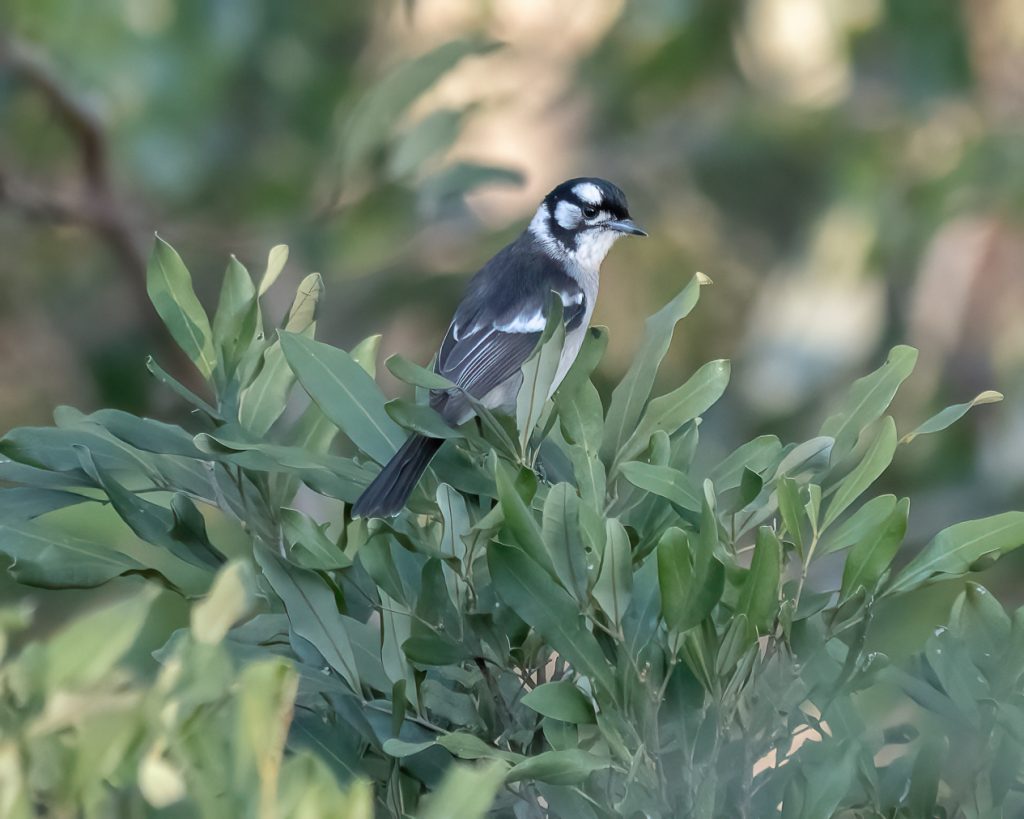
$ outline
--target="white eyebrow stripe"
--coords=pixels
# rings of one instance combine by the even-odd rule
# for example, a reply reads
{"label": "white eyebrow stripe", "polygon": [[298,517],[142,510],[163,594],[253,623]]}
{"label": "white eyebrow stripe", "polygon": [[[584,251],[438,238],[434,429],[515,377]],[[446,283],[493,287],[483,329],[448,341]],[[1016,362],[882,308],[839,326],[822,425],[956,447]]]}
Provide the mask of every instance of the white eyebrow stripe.
{"label": "white eyebrow stripe", "polygon": [[582,182],[573,187],[573,193],[580,199],[593,205],[600,205],[603,199],[600,189],[594,183],[586,182]]}

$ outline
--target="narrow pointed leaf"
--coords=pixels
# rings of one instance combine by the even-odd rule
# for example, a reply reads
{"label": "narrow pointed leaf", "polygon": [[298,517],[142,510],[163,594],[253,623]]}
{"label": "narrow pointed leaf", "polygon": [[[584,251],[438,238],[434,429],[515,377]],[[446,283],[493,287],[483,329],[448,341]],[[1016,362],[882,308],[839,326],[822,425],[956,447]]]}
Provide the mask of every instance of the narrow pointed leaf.
{"label": "narrow pointed leaf", "polygon": [[668,350],[676,324],[692,310],[699,298],[700,282],[695,276],[672,301],[646,320],[643,340],[630,368],[613,392],[607,416],[601,452],[602,459],[607,463],[611,463],[617,453],[632,434],[647,402],[660,364]]}
{"label": "narrow pointed leaf", "polygon": [[861,461],[839,484],[826,510],[822,525],[822,530],[826,529],[844,511],[881,475],[891,462],[897,446],[897,435],[895,423],[891,417],[886,417],[878,435],[869,447]]}
{"label": "narrow pointed leaf", "polygon": [[900,443],[907,444],[919,435],[934,433],[944,430],[960,419],[973,407],[1002,401],[1004,397],[1000,392],[989,390],[981,393],[969,402],[948,406],[921,424],[911,432],[901,438]]}
{"label": "narrow pointed leaf", "polygon": [[146,286],[151,302],[177,343],[197,367],[204,378],[210,378],[216,366],[216,356],[213,345],[213,335],[208,318],[193,290],[191,276],[177,252],[161,238],[156,237],[153,250],[147,267]]}

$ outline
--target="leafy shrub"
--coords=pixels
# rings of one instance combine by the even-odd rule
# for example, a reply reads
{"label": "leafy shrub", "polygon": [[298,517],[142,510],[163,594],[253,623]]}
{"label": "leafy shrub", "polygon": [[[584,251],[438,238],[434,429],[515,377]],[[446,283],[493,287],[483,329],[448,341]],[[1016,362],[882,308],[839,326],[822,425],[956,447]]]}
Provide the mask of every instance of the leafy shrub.
{"label": "leafy shrub", "polygon": [[[360,816],[694,816],[982,816],[1022,810],[1024,610],[1008,615],[981,587],[967,583],[944,628],[899,668],[865,646],[875,608],[939,578],[963,575],[1024,543],[1024,512],[1010,512],[945,528],[898,571],[891,568],[905,534],[910,502],[888,494],[863,500],[902,442],[943,429],[993,393],[944,411],[901,439],[886,409],[915,364],[916,350],[896,346],[879,369],[856,382],[812,440],[784,445],[770,434],[745,443],[706,472],[693,467],[701,417],[727,388],[729,362],[712,361],[664,396],[649,397],[676,324],[696,306],[702,282],[696,278],[649,320],[637,357],[605,407],[589,378],[607,343],[605,329],[593,328],[568,378],[545,402],[562,335],[553,320],[528,364],[515,420],[483,413],[479,424],[451,431],[420,402],[385,401],[374,382],[377,337],[347,352],[313,340],[322,282],[315,274],[304,279],[279,334],[265,337],[260,299],[280,273],[287,251],[274,248],[260,286],[232,259],[212,323],[193,294],[189,274],[174,250],[158,239],[149,268],[149,292],[159,314],[210,387],[207,399],[196,395],[150,361],[152,373],[194,407],[192,430],[107,409],[87,415],[60,407],[54,428],[16,428],[0,441],[0,546],[18,583],[51,588],[94,588],[122,575],[143,575],[142,589],[14,652],[1,666],[3,815]],[[449,438],[401,517],[386,521],[351,520],[344,512],[408,430]],[[122,662],[150,611],[155,583],[190,602],[190,625],[168,635],[151,676]],[[104,540],[59,524],[61,510],[81,504],[107,505],[131,533]],[[840,551],[847,555],[838,589],[807,582],[817,560]],[[396,356],[387,366],[419,392],[444,385],[430,372]],[[6,635],[26,625],[25,611],[9,607],[1,620]],[[331,454],[339,430],[356,455]],[[288,403],[304,391],[312,400],[299,412]]]}

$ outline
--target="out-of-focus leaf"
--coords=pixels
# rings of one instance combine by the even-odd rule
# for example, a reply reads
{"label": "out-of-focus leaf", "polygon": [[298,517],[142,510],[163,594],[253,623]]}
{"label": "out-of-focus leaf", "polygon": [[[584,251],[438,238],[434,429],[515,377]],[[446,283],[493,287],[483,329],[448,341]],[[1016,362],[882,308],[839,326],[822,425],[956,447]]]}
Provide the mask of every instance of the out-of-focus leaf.
{"label": "out-of-focus leaf", "polygon": [[992,554],[1001,556],[1024,544],[1024,512],[1014,511],[956,524],[940,531],[903,570],[886,590],[887,595],[905,591],[920,585],[935,574],[963,574],[969,571],[974,563],[985,555]]}
{"label": "out-of-focus leaf", "polygon": [[863,587],[870,592],[879,578],[888,567],[902,542],[906,531],[909,508],[909,499],[903,498],[893,509],[889,515],[878,527],[864,535],[854,546],[847,558],[844,569],[840,596],[842,600],[848,599],[858,588]]}
{"label": "out-of-focus leaf", "polygon": [[781,571],[782,552],[780,542],[769,527],[759,527],[751,565],[741,589],[737,610],[745,614],[752,625],[763,635],[770,629],[779,605],[779,586]]}
{"label": "out-of-focus leaf", "polygon": [[402,429],[387,415],[383,396],[371,377],[344,351],[292,333],[284,333],[281,337],[282,349],[289,364],[303,387],[328,418],[334,422],[356,446],[379,463],[384,464],[404,441],[406,436]]}
{"label": "out-of-focus leaf", "polygon": [[313,644],[332,668],[340,674],[355,692],[360,692],[360,686],[353,649],[332,592],[320,576],[313,572],[290,565],[262,546],[255,549],[255,556],[267,579],[284,604],[292,627],[296,634]]}
{"label": "out-of-focus leaf", "polygon": [[589,724],[595,721],[593,707],[585,695],[571,682],[565,680],[541,684],[522,697],[523,704],[542,715],[574,724]]}
{"label": "out-of-focus leaf", "polygon": [[981,393],[969,402],[948,406],[924,422],[912,431],[901,438],[899,443],[908,444],[919,435],[934,433],[944,430],[960,419],[972,408],[979,405],[994,403],[1002,401],[1004,397],[1000,392],[988,390]]}
{"label": "out-of-focus leaf", "polygon": [[915,757],[910,782],[907,804],[912,816],[933,816],[937,798],[942,769],[942,764],[945,753],[944,740],[936,738],[926,738],[921,744]]}
{"label": "out-of-focus leaf", "polygon": [[497,543],[493,543],[488,549],[488,566],[498,593],[517,615],[536,630],[552,647],[570,663],[578,673],[590,678],[592,684],[606,691],[613,691],[614,677],[595,637],[584,625],[575,602],[544,570],[523,551]]}
{"label": "out-of-focus leaf", "polygon": [[[295,380],[295,374],[286,361],[282,346],[282,339],[278,338],[263,353],[262,365],[250,384],[243,389],[239,397],[239,424],[252,435],[259,437],[265,434],[284,411],[288,397]],[[300,285],[286,321],[284,329],[287,334],[300,334],[311,338],[315,330],[315,323],[318,304],[323,292],[323,281],[319,273],[314,273],[306,277]]]}
{"label": "out-of-focus leaf", "polygon": [[617,518],[608,518],[606,522],[606,540],[599,573],[592,592],[594,598],[613,624],[618,626],[629,604],[632,593],[632,557],[628,535]]}
{"label": "out-of-focus leaf", "polygon": [[514,766],[507,774],[506,779],[509,783],[528,779],[560,785],[574,785],[585,781],[591,773],[611,767],[611,760],[577,749],[559,751],[549,751],[530,757]]}
{"label": "out-of-focus leaf", "polygon": [[343,138],[342,153],[342,174],[346,179],[365,163],[370,154],[380,145],[386,142],[393,126],[412,102],[459,62],[468,56],[487,53],[497,47],[496,43],[480,39],[462,39],[448,42],[417,59],[403,63],[374,87],[351,109]]}
{"label": "out-of-focus leaf", "polygon": [[897,436],[895,423],[891,417],[886,417],[882,423],[882,427],[878,435],[869,447],[860,463],[840,482],[826,510],[822,524],[824,530],[847,508],[878,478],[891,463],[897,444]]}
{"label": "out-of-focus leaf", "polygon": [[250,562],[237,560],[224,566],[217,574],[207,596],[191,608],[191,632],[199,643],[215,644],[221,642],[231,627],[244,618],[252,609],[255,599],[255,581]]}
{"label": "out-of-focus leaf", "polygon": [[208,318],[194,292],[190,275],[180,257],[172,247],[157,236],[147,269],[146,284],[150,300],[176,342],[198,368],[204,378],[210,378],[216,367],[216,356],[213,345],[213,335]]}
{"label": "out-of-focus leaf", "polygon": [[607,415],[603,442],[601,448],[601,457],[607,463],[611,463],[622,446],[635,431],[637,423],[648,400],[658,368],[670,345],[675,325],[693,309],[699,297],[700,282],[695,276],[672,301],[646,320],[643,341],[628,371],[613,392]]}
{"label": "out-of-focus leaf", "polygon": [[880,417],[888,407],[900,385],[911,373],[916,363],[918,352],[912,347],[900,345],[892,348],[885,362],[880,368],[856,381],[844,398],[837,412],[826,419],[821,429],[821,434],[836,439],[830,458],[833,464],[840,462],[853,450],[861,431]]}
{"label": "out-of-focus leaf", "polygon": [[401,136],[389,160],[388,169],[391,178],[398,179],[411,175],[430,159],[448,149],[459,135],[462,122],[466,112],[453,109],[442,109],[429,113]]}
{"label": "out-of-focus leaf", "polygon": [[417,814],[420,819],[448,819],[456,816],[460,819],[481,819],[487,814],[505,779],[507,765],[500,761],[494,761],[477,767],[454,765],[449,769],[439,787],[426,799]]}
{"label": "out-of-focus leaf", "polygon": [[721,397],[729,381],[730,365],[727,360],[715,360],[704,365],[676,390],[650,401],[637,426],[620,449],[616,457],[616,461],[628,461],[643,451],[656,431],[662,430],[671,435],[686,423],[704,412]]}
{"label": "out-of-focus leaf", "polygon": [[105,678],[133,644],[145,624],[147,615],[160,591],[156,586],[147,585],[124,599],[95,611],[80,615],[48,641],[45,648],[47,659],[45,671],[45,683],[48,691],[52,693],[64,686],[73,685],[87,686],[99,682]]}

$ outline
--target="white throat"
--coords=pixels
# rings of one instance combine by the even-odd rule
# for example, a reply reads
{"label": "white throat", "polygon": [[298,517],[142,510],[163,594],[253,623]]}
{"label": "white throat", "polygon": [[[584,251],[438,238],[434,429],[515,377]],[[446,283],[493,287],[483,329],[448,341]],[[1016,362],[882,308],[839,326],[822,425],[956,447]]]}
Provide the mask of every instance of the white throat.
{"label": "white throat", "polygon": [[591,275],[596,275],[600,267],[615,241],[623,235],[616,231],[599,229],[586,232],[579,237],[575,252],[570,255],[576,262],[582,271]]}

